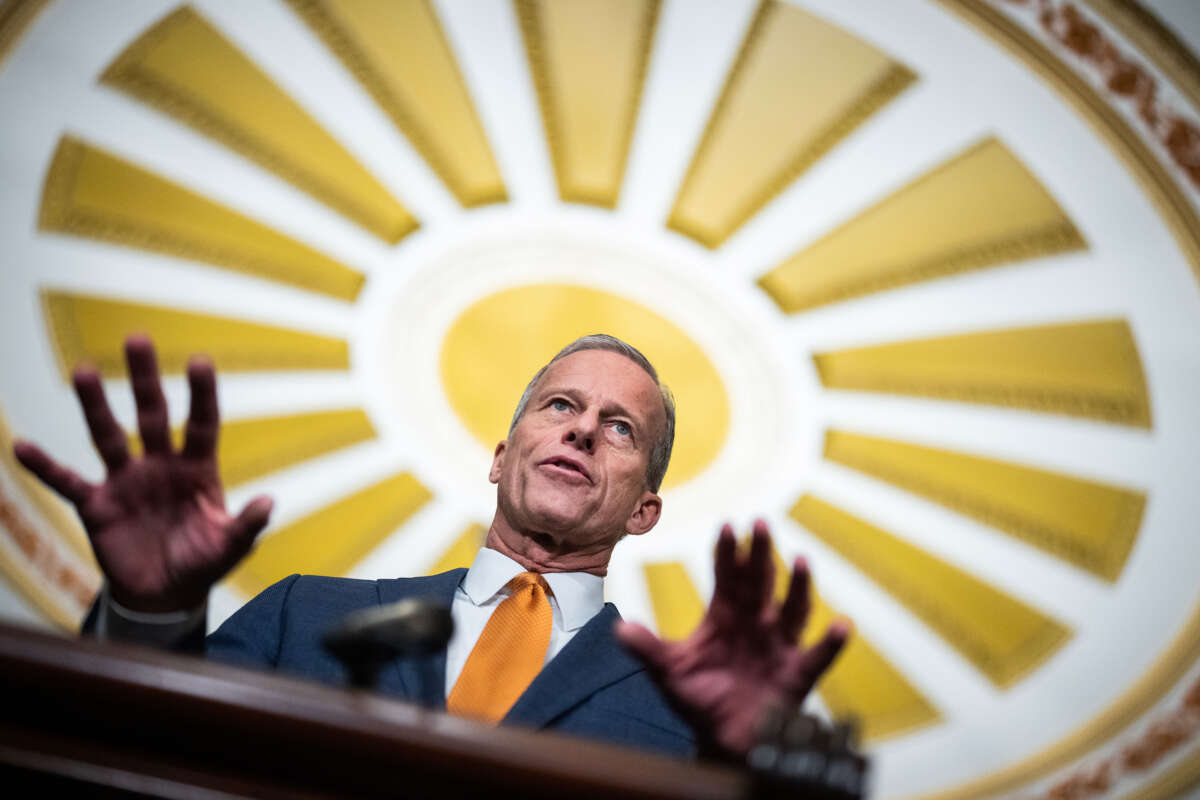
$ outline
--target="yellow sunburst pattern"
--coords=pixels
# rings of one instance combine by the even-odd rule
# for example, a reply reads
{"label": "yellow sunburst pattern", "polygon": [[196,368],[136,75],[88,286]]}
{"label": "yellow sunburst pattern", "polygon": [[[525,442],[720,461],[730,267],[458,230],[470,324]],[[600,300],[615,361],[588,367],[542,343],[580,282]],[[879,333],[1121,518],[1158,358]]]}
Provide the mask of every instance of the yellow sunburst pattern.
{"label": "yellow sunburst pattern", "polygon": [[99,239],[201,261],[351,301],[356,298],[363,285],[364,275],[271,229],[183,187],[69,136],[61,139],[47,175],[38,222],[40,229]]}
{"label": "yellow sunburst pattern", "polygon": [[52,333],[61,373],[66,380],[74,367],[86,361],[94,364],[108,378],[124,375],[123,340],[134,331],[149,334],[156,343],[160,368],[164,373],[183,373],[190,354],[207,353],[222,371],[305,370],[343,370],[349,367],[348,345],[344,340],[261,324],[147,304],[133,303],[47,290],[42,297],[48,328]]}
{"label": "yellow sunburst pattern", "polygon": [[[890,796],[966,785],[1020,787],[1108,742],[1155,703],[1195,659],[1195,620],[1177,620],[1193,547],[1178,534],[1200,511],[1179,480],[1200,433],[1181,398],[1196,390],[1194,349],[1177,344],[1195,326],[1196,201],[1101,96],[1069,76],[1070,54],[1053,54],[992,0],[942,0],[1016,48],[1101,131],[1088,135],[1068,106],[928,4],[764,0],[691,7],[657,0],[483,0],[471,8],[435,1],[290,0],[237,12],[216,2],[152,2],[141,8],[11,2],[0,6],[0,78],[34,81],[37,48],[5,51],[8,36],[70,47],[69,24],[113,26],[106,45],[82,50],[75,116],[41,109],[0,136],[41,147],[29,170],[13,158],[12,203],[0,222],[14,249],[0,324],[18,357],[0,378],[0,445],[11,450],[10,428],[84,461],[49,418],[67,413],[69,371],[90,361],[112,385],[124,381],[122,340],[135,331],[153,336],[173,403],[189,354],[209,353],[222,373],[221,475],[233,501],[260,490],[281,495],[280,520],[215,594],[227,607],[291,573],[397,575],[467,566],[484,540],[494,490],[482,477],[527,378],[570,338],[603,330],[631,341],[654,361],[679,403],[677,439],[658,531],[621,544],[610,583],[624,612],[673,639],[689,635],[706,605],[690,571],[710,563],[706,534],[730,515],[766,514],[776,535],[777,595],[787,580],[782,554],[810,553],[817,585],[805,644],[843,613],[862,623],[818,691],[825,712],[859,717]],[[43,619],[71,628],[99,580],[78,524],[6,456],[0,464],[0,573]],[[202,188],[151,133],[166,124],[241,157]],[[1111,713],[1102,710],[1119,685],[1075,686],[1071,674],[1108,658],[1116,676],[1145,675]],[[363,157],[367,141],[414,151],[422,161],[384,176]],[[87,98],[115,91],[128,131],[105,128]],[[261,219],[316,221],[338,215],[318,236],[287,235]],[[1079,694],[1070,721],[1046,724],[1037,706]],[[265,171],[283,180],[268,194],[219,181]],[[348,112],[337,98],[287,88],[333,85],[362,93]],[[367,130],[354,148],[339,139],[334,122],[343,111]],[[935,519],[934,532],[917,537],[895,498]],[[1002,584],[970,558],[974,547],[1019,577]],[[892,631],[865,616],[882,604],[905,624]],[[1104,147],[1112,144],[1147,193],[1141,195]],[[1157,667],[1119,645],[1165,652]],[[1045,734],[1018,738],[1011,731],[1036,718]],[[922,24],[938,46],[912,44]],[[944,553],[931,536],[961,537]],[[1154,618],[1154,636],[1129,626]]]}
{"label": "yellow sunburst pattern", "polygon": [[660,4],[659,0],[583,0],[569,4],[542,0],[514,0],[537,92],[560,195],[563,200],[614,207],[618,199]]}
{"label": "yellow sunburst pattern", "polygon": [[472,207],[507,200],[507,192],[474,106],[435,12],[428,0],[411,0],[389,3],[342,3],[325,0],[287,0],[296,11],[357,78],[442,179],[463,206]]}
{"label": "yellow sunburst pattern", "polygon": [[1150,405],[1141,363],[1129,326],[1124,320],[1105,320],[969,333],[814,354],[813,360],[823,385],[829,388],[906,394],[1043,411],[1150,428]]}
{"label": "yellow sunburst pattern", "polygon": [[786,312],[794,313],[833,302],[956,273],[1083,248],[1085,244],[1067,216],[1034,177],[1000,141],[989,137],[863,212],[762,276],[758,283]]}
{"label": "yellow sunburst pattern", "polygon": [[775,0],[764,0],[759,6],[677,196],[667,225],[710,247],[718,247],[770,199],[916,79],[913,72],[867,42],[795,6]]}
{"label": "yellow sunburst pattern", "polygon": [[288,95],[191,6],[182,6],[143,34],[107,68],[100,80],[173,116],[285,178],[391,244],[416,228],[418,222],[373,176]]}

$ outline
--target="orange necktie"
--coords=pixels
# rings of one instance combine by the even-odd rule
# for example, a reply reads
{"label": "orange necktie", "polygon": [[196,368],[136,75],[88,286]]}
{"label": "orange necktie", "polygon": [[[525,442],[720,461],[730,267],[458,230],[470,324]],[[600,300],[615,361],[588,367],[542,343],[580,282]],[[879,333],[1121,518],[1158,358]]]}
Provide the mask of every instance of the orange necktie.
{"label": "orange necktie", "polygon": [[538,573],[524,572],[509,581],[510,594],[493,612],[467,660],[461,673],[447,699],[447,708],[451,713],[473,717],[495,723],[503,717],[533,680],[544,664],[551,634],[552,612],[548,599],[546,582]]}

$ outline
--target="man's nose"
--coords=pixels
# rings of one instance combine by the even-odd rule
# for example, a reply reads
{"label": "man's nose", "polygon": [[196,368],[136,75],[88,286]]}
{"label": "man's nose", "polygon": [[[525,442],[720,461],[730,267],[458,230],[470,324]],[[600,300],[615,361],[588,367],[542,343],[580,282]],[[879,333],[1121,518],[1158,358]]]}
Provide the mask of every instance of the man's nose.
{"label": "man's nose", "polygon": [[589,453],[593,452],[596,444],[599,421],[595,415],[586,413],[575,416],[571,425],[564,436],[564,440]]}

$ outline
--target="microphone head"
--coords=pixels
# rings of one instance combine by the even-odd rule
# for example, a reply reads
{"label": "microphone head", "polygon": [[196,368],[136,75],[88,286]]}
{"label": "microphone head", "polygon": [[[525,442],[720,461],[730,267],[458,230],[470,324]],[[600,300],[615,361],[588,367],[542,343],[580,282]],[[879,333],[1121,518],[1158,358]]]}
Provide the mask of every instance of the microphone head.
{"label": "microphone head", "polygon": [[338,625],[326,632],[322,638],[322,645],[338,659],[348,664],[385,661],[398,656],[428,655],[445,647],[453,633],[453,621],[449,607],[424,599],[408,599],[397,603],[362,609],[348,614]]}

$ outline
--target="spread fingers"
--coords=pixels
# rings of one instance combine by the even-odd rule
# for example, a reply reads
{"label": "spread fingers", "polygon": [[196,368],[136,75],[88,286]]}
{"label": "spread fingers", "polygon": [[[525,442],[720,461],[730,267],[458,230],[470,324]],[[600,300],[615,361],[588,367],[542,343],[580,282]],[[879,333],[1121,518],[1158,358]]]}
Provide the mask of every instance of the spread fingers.
{"label": "spread fingers", "polygon": [[80,366],[74,371],[73,383],[93,442],[109,472],[119,471],[130,460],[125,433],[117,423],[107,402],[99,374],[95,368],[90,366]]}
{"label": "spread fingers", "polygon": [[208,358],[196,356],[189,360],[187,373],[190,391],[190,409],[186,429],[184,452],[185,457],[199,459],[207,459],[215,456],[219,432],[219,414],[214,366]]}
{"label": "spread fingers", "polygon": [[48,486],[76,506],[82,506],[86,501],[93,487],[73,471],[60,465],[34,444],[18,440],[14,445],[14,454],[18,461]]}
{"label": "spread fingers", "polygon": [[168,453],[170,449],[170,440],[168,410],[160,379],[156,354],[152,343],[146,335],[132,335],[125,341],[125,350],[131,384],[137,408],[138,425],[146,455]]}

